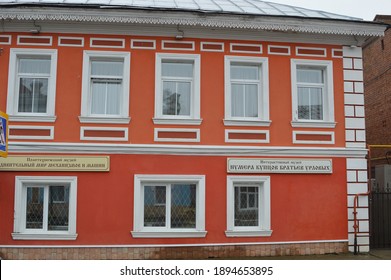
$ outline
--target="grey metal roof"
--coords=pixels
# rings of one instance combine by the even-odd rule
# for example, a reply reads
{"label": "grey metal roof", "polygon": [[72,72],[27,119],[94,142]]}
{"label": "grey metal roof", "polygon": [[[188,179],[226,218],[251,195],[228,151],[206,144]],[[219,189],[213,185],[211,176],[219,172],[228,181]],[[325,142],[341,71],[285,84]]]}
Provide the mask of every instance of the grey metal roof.
{"label": "grey metal roof", "polygon": [[32,5],[69,6],[82,5],[86,7],[115,8],[142,9],[154,9],[159,10],[163,9],[170,10],[193,11],[209,13],[228,13],[239,14],[260,15],[285,16],[330,19],[336,19],[353,21],[362,20],[358,18],[321,11],[263,1],[257,0],[0,0],[0,6],[5,5]]}

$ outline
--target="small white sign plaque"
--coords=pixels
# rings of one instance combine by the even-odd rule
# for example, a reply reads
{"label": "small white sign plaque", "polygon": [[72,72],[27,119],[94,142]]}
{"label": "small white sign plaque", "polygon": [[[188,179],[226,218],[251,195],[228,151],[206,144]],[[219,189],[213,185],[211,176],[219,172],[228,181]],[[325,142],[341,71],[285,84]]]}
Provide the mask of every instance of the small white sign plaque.
{"label": "small white sign plaque", "polygon": [[332,173],[332,159],[276,159],[254,158],[229,158],[227,162],[227,172],[230,173],[297,173],[328,174]]}

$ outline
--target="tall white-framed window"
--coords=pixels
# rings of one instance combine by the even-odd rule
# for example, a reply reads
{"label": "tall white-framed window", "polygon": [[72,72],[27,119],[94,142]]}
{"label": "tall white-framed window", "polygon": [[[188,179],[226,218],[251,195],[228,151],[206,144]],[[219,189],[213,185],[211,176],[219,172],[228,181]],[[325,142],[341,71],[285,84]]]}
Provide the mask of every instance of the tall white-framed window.
{"label": "tall white-framed window", "polygon": [[55,122],[55,111],[56,83],[57,63],[57,50],[27,49],[10,49],[9,77],[8,84],[7,111],[10,116],[10,120],[15,121],[46,122]]}
{"label": "tall white-framed window", "polygon": [[136,238],[176,238],[205,237],[207,232],[205,230],[205,175],[134,175],[134,224],[132,236]]}
{"label": "tall white-framed window", "polygon": [[15,181],[15,208],[14,231],[12,234],[13,239],[30,240],[74,240],[77,238],[76,227],[76,211],[77,189],[77,177],[66,176],[62,177],[58,176],[50,176],[46,177],[34,176],[16,176]]}
{"label": "tall white-framed window", "polygon": [[268,58],[235,56],[225,56],[225,119],[224,121],[225,125],[245,125],[270,126],[269,113],[269,89]]}
{"label": "tall white-framed window", "polygon": [[270,196],[270,176],[227,176],[227,224],[226,237],[238,237],[243,236],[260,237],[271,236],[272,232],[271,227]]}
{"label": "tall white-framed window", "polygon": [[334,121],[334,101],[333,66],[332,61],[291,59],[291,66],[292,92],[292,127],[328,127],[332,128],[336,125]]}
{"label": "tall white-framed window", "polygon": [[166,54],[156,53],[155,84],[155,112],[154,123],[159,124],[181,124],[198,125],[201,123],[200,114],[200,56],[191,54]]}
{"label": "tall white-framed window", "polygon": [[84,51],[83,62],[82,99],[82,103],[80,121],[83,123],[130,123],[129,110],[130,71],[130,53],[124,52],[89,51]]}

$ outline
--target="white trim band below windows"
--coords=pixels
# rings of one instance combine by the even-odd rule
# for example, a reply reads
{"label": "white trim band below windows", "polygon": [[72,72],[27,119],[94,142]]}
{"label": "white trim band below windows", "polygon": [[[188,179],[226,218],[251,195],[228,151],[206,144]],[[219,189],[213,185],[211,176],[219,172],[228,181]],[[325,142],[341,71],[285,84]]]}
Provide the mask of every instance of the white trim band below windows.
{"label": "white trim band below windows", "polygon": [[273,156],[303,156],[316,157],[320,156],[335,157],[361,158],[367,156],[367,149],[363,148],[349,147],[305,147],[267,146],[262,147],[248,146],[230,146],[196,145],[179,145],[157,144],[125,144],[85,143],[62,143],[28,142],[15,142],[13,141],[9,143],[9,152],[14,153],[41,153],[90,154],[153,154],[196,155],[206,155],[225,156],[232,155]]}

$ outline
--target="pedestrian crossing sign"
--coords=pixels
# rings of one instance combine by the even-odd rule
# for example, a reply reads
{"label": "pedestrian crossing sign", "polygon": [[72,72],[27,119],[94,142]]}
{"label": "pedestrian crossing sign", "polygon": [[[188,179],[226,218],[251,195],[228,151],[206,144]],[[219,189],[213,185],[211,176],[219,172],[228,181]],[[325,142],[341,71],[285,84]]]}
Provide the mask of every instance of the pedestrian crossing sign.
{"label": "pedestrian crossing sign", "polygon": [[8,151],[8,115],[0,111],[0,157],[7,157]]}

